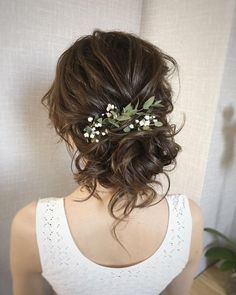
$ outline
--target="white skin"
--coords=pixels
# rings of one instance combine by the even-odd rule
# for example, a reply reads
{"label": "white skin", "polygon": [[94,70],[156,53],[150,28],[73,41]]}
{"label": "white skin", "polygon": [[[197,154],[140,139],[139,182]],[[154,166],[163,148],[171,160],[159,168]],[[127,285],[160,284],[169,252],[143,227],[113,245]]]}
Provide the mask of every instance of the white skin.
{"label": "white skin", "polygon": [[[136,218],[123,233],[124,241],[129,241],[129,245],[133,246],[132,254],[133,258],[129,261],[126,254],[120,247],[107,230],[103,231],[105,236],[99,237],[94,237],[94,243],[101,241],[99,245],[103,249],[104,245],[103,240],[107,240],[107,247],[104,253],[98,251],[91,256],[91,251],[83,247],[84,239],[80,238],[80,247],[86,256],[92,260],[101,264],[107,265],[116,264],[111,261],[107,261],[107,251],[111,251],[109,257],[116,257],[123,265],[134,264],[146,259],[154,253],[156,245],[161,243],[165,233],[168,219],[167,214],[167,206],[164,202],[160,202],[158,206],[154,206],[136,213]],[[13,295],[41,295],[45,294],[44,280],[41,274],[42,270],[39,257],[35,231],[35,211],[37,203],[33,201],[18,211],[13,220],[11,226],[10,251],[10,263],[13,282]],[[204,221],[202,211],[195,201],[189,199],[190,208],[192,216],[192,236],[189,260],[186,266],[183,270],[166,288],[162,294],[167,295],[189,295],[192,285],[203,251],[203,231]],[[77,189],[69,195],[65,197],[70,226],[73,229],[75,238],[77,237],[76,229],[79,223],[81,226],[80,234],[84,232],[88,233],[90,229],[83,224],[82,221],[77,219],[78,215],[87,216],[89,212],[99,220],[104,220],[97,225],[103,228],[103,225],[110,225],[112,220],[109,214],[105,209],[111,197],[112,190],[107,189],[98,184],[98,190],[103,200],[104,207],[93,197],[88,201],[81,203],[71,201],[75,198],[83,198],[89,194]],[[142,243],[138,243],[140,238],[145,233],[148,243],[143,248]],[[160,235],[153,235],[151,232],[158,226]],[[156,223],[152,221],[154,216],[160,216]]]}

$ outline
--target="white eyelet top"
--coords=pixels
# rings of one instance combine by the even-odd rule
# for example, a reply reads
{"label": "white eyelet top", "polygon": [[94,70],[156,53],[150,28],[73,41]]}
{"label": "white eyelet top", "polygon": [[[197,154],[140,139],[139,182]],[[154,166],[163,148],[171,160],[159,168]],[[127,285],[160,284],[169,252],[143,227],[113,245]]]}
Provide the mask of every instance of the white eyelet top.
{"label": "white eyelet top", "polygon": [[161,245],[155,253],[147,259],[137,264],[122,268],[104,266],[97,264],[86,257],[79,249],[75,243],[70,231],[65,211],[64,202],[64,198],[43,198],[38,200],[36,212],[36,234],[42,270],[42,275],[49,283],[58,295],[127,295],[156,295],[162,292],[165,288],[184,268],[189,258],[191,242],[192,228],[192,218],[190,209],[188,199],[184,194],[166,195],[167,202],[169,206],[169,220],[166,235]]}

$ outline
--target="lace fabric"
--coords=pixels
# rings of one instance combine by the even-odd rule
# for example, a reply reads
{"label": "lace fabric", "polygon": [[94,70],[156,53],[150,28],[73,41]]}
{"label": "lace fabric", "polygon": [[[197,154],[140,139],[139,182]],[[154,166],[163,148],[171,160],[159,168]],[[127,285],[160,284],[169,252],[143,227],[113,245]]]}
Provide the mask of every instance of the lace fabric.
{"label": "lace fabric", "polygon": [[147,259],[137,264],[126,267],[117,268],[99,265],[86,257],[75,243],[71,234],[65,213],[64,202],[64,198],[44,198],[38,200],[36,212],[36,233],[42,269],[42,275],[50,284],[58,295],[72,295],[76,294],[103,295],[109,294],[113,295],[120,294],[158,294],[163,291],[168,284],[182,271],[188,261],[190,250],[192,227],[192,219],[187,197],[184,195],[176,194],[166,196],[169,207],[169,217],[168,228],[165,237],[157,251]]}

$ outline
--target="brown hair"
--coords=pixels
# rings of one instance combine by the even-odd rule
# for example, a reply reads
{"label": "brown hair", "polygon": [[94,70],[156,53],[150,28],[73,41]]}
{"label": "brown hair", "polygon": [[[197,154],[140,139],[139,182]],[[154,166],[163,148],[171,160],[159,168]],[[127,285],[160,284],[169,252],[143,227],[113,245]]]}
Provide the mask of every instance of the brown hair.
{"label": "brown hair", "polygon": [[[59,58],[56,69],[56,76],[50,88],[40,101],[49,109],[49,118],[57,133],[66,142],[69,153],[73,148],[69,139],[72,139],[76,151],[73,156],[71,166],[77,151],[79,155],[75,158],[76,173],[73,172],[75,181],[82,187],[86,187],[90,194],[84,201],[93,196],[99,200],[102,200],[96,191],[97,182],[106,188],[116,189],[108,205],[108,210],[111,216],[118,220],[112,230],[117,241],[122,245],[117,238],[115,228],[121,221],[126,219],[131,211],[135,208],[142,208],[155,205],[150,205],[157,197],[157,193],[149,184],[156,183],[162,187],[162,182],[155,180],[155,176],[162,173],[167,177],[168,183],[167,191],[161,200],[167,195],[170,187],[170,178],[163,167],[174,164],[173,170],[176,165],[176,157],[182,147],[174,141],[174,136],[181,130],[183,126],[176,132],[176,124],[170,124],[167,119],[167,114],[173,111],[172,97],[173,92],[168,78],[179,68],[175,60],[156,46],[142,39],[134,34],[118,31],[102,31],[96,28],[91,35],[82,36],[71,45]],[[120,128],[110,129],[108,135],[98,142],[87,143],[83,129],[88,123],[88,117],[102,114],[109,103],[115,105],[121,113],[123,107],[130,103],[134,106],[138,100],[141,105],[152,96],[161,101],[163,108],[155,108],[155,115],[163,125],[149,130],[124,133],[123,128],[136,120],[135,115]],[[124,210],[121,218],[115,215],[113,210],[120,202],[124,204],[120,208]],[[87,159],[86,164],[83,169],[80,164],[80,159]],[[137,206],[137,201],[140,196],[143,202]]]}

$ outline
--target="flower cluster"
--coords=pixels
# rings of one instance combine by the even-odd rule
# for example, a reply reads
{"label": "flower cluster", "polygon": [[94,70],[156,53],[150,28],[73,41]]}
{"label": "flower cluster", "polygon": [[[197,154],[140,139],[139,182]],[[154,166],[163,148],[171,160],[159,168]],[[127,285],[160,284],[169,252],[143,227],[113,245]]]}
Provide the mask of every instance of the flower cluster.
{"label": "flower cluster", "polygon": [[[163,107],[159,100],[154,102],[154,96],[150,97],[144,104],[142,109],[138,111],[137,106],[138,108],[138,102],[133,110],[130,102],[124,109],[120,115],[118,112],[118,108],[112,104],[108,104],[106,108],[106,117],[104,119],[105,113],[100,114],[102,117],[95,116],[95,118],[91,117],[92,116],[88,117],[88,121],[92,124],[86,126],[84,129],[85,133],[84,132],[84,137],[93,139],[91,141],[100,142],[96,135],[100,135],[104,136],[109,132],[106,127],[104,131],[95,129],[98,127],[104,127],[108,125],[113,125],[116,127],[121,127],[120,122],[129,120],[132,116],[137,115],[141,115],[143,119],[135,119],[136,124],[130,123],[127,127],[123,128],[123,132],[130,132],[131,129],[137,128],[137,130],[149,130],[151,125],[158,127],[163,125],[158,120],[155,115],[151,113],[150,107]],[[142,112],[143,109],[146,112]]]}

